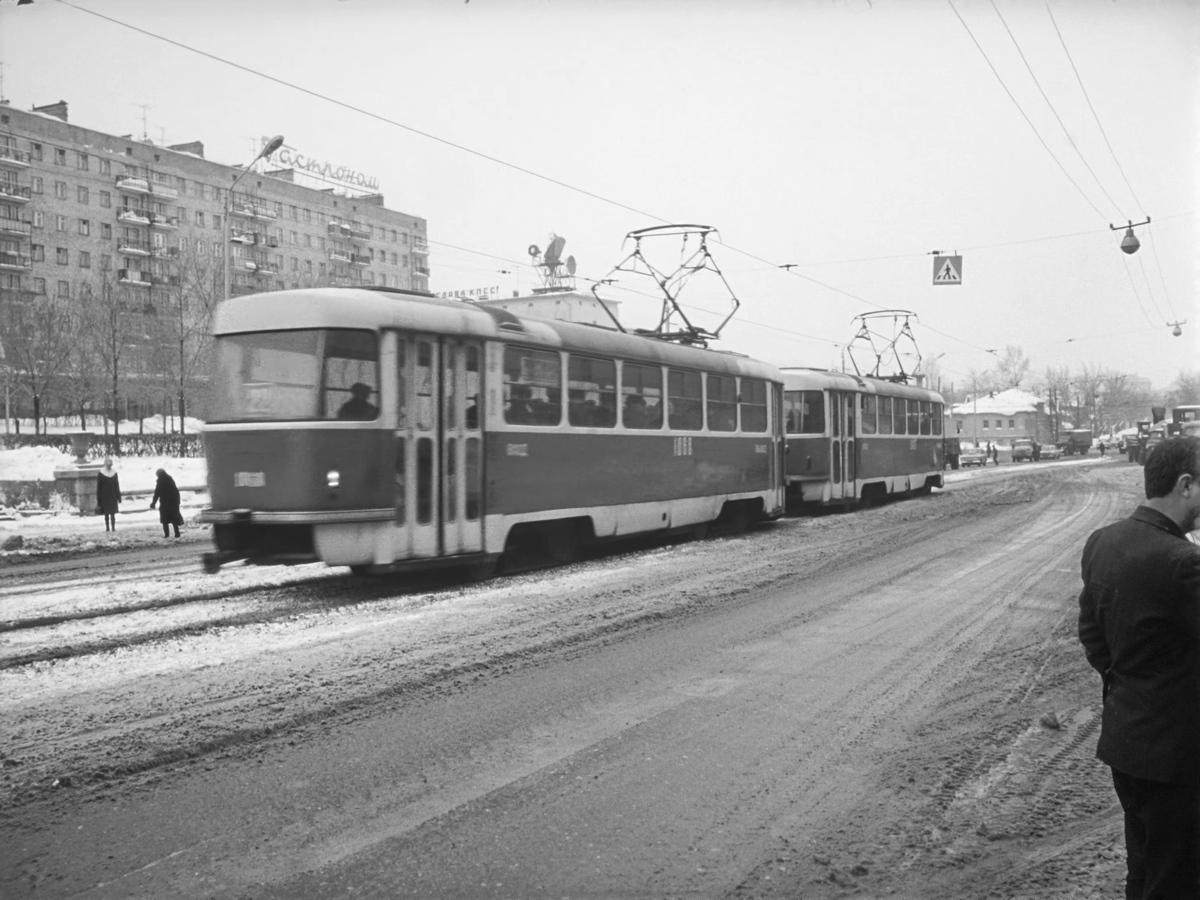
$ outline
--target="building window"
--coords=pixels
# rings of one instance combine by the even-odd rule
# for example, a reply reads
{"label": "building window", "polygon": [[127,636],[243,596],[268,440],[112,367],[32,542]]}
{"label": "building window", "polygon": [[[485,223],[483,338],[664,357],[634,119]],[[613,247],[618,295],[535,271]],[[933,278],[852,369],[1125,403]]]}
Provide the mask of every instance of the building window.
{"label": "building window", "polygon": [[101,238],[107,240],[112,238],[112,228],[110,223],[101,223]]}
{"label": "building window", "polygon": [[78,255],[78,264],[80,268],[91,268],[90,252],[86,251],[80,251]]}
{"label": "building window", "polygon": [[58,280],[57,285],[57,297],[62,298],[69,299],[70,295],[70,282],[65,280]]}
{"label": "building window", "polygon": [[86,300],[92,298],[92,288],[91,284],[87,282],[80,283],[80,298]]}
{"label": "building window", "polygon": [[180,196],[185,196],[187,189],[187,182],[185,178],[176,175],[175,179],[176,185],[176,189]]}
{"label": "building window", "polygon": [[298,234],[294,231],[290,231],[290,242],[293,246],[298,244]]}
{"label": "building window", "polygon": [[60,248],[56,248],[56,261],[58,265],[68,265],[69,261],[69,252],[67,248],[58,247]]}
{"label": "building window", "polygon": [[32,215],[32,223],[33,227],[38,228],[44,227],[44,214],[40,211],[35,211]]}
{"label": "building window", "polygon": [[76,151],[77,167],[79,170],[86,171],[89,169],[89,159],[88,154]]}
{"label": "building window", "polygon": [[298,208],[294,205],[290,207],[290,213],[293,220],[299,220]]}
{"label": "building window", "polygon": [[32,159],[36,161],[43,161],[43,147],[41,143],[35,142],[31,142],[30,149]]}
{"label": "building window", "polygon": [[326,264],[323,262],[318,262],[318,273],[319,277],[324,277],[326,274]]}
{"label": "building window", "polygon": [[213,226],[214,230],[221,230],[222,226],[222,218],[220,214],[213,214],[212,217]]}
{"label": "building window", "polygon": [[312,248],[313,244],[312,234],[305,234],[305,246],[310,249]]}
{"label": "building window", "polygon": [[1009,429],[1011,430],[1015,430],[1015,422],[1012,418],[1009,421]]}
{"label": "building window", "polygon": [[299,261],[297,257],[291,257],[291,269],[294,273],[299,271]]}
{"label": "building window", "polygon": [[56,223],[56,231],[63,232],[67,231],[67,217],[64,215],[56,215],[55,219]]}
{"label": "building window", "polygon": [[989,420],[983,418],[982,423],[982,429],[986,431],[989,427]]}
{"label": "building window", "polygon": [[99,173],[102,175],[111,175],[111,161],[102,158],[98,160],[99,166]]}
{"label": "building window", "polygon": [[65,182],[57,181],[55,183],[55,196],[59,199],[67,199],[67,185]]}
{"label": "building window", "polygon": [[[186,223],[187,215],[187,211],[185,207],[179,206],[175,208],[175,214],[180,223]],[[167,211],[164,205],[162,208],[163,215]]]}
{"label": "building window", "polygon": [[318,247],[321,253],[326,253],[326,239],[323,237],[318,237]]}
{"label": "building window", "polygon": [[36,244],[31,244],[31,260],[35,262],[40,262],[44,261],[44,245]]}
{"label": "building window", "polygon": [[107,254],[101,254],[100,259],[100,269],[103,271],[111,271],[112,259],[111,255],[106,253]]}
{"label": "building window", "polygon": [[399,259],[398,254],[393,252],[391,255],[392,263],[394,266],[399,264]]}
{"label": "building window", "polygon": [[78,234],[86,236],[90,235],[90,220],[84,219],[78,219]]}
{"label": "building window", "polygon": [[43,180],[41,176],[36,175],[31,177],[31,189],[33,194],[43,194]]}
{"label": "building window", "polygon": [[194,195],[201,200],[206,200],[206,185],[202,183],[197,182],[193,184],[194,190]]}
{"label": "building window", "polygon": [[213,247],[213,254],[214,258],[220,258],[222,255],[222,246],[214,242]]}
{"label": "building window", "polygon": [[85,186],[77,186],[77,202],[86,205],[89,203],[89,189]]}
{"label": "building window", "polygon": [[103,208],[111,208],[111,193],[107,191],[99,191],[99,205]]}
{"label": "building window", "polygon": [[55,151],[55,164],[60,165],[66,165],[66,149],[56,148]]}
{"label": "building window", "polygon": [[305,260],[305,274],[310,278],[313,274],[313,269],[312,260]]}
{"label": "building window", "polygon": [[204,212],[198,209],[195,214],[195,223],[197,227],[203,228],[205,225],[205,219]]}
{"label": "building window", "polygon": [[43,296],[46,294],[46,282],[44,278],[38,277],[33,278],[33,287],[35,294]]}
{"label": "building window", "polygon": [[312,223],[312,211],[309,209],[304,209],[304,219],[305,223]]}
{"label": "building window", "polygon": [[196,251],[197,255],[202,256],[205,252],[206,248],[203,240],[197,240],[196,245]]}

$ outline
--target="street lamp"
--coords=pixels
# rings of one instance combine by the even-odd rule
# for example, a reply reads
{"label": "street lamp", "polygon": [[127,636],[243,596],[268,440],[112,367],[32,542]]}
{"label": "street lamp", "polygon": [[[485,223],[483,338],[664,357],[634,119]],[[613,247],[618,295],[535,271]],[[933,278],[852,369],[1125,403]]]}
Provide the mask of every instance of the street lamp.
{"label": "street lamp", "polygon": [[230,186],[226,195],[224,207],[223,237],[224,241],[223,252],[223,280],[224,284],[223,299],[228,300],[230,296],[230,279],[231,255],[229,246],[230,240],[230,221],[233,191],[242,178],[251,171],[253,165],[261,159],[274,153],[284,143],[283,135],[276,135],[263,147],[251,163],[239,173]]}

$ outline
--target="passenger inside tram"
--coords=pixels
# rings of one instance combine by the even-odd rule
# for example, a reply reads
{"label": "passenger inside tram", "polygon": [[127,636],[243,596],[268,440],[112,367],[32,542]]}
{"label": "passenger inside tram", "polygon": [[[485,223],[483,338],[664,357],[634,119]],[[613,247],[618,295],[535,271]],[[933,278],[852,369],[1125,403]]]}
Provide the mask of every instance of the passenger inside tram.
{"label": "passenger inside tram", "polygon": [[361,382],[356,382],[350,387],[351,399],[342,405],[338,412],[338,418],[342,420],[373,420],[379,411],[376,406],[368,401],[372,389],[367,385]]}

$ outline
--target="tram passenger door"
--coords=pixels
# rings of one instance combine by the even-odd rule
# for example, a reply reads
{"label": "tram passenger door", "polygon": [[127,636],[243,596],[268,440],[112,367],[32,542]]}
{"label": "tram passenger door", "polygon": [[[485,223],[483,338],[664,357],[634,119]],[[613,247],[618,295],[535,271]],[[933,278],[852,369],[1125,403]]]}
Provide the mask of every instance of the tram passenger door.
{"label": "tram passenger door", "polygon": [[856,495],[855,481],[856,469],[855,416],[854,410],[855,394],[851,392],[829,391],[831,477],[831,499],[853,499]]}
{"label": "tram passenger door", "polygon": [[416,334],[399,338],[398,358],[400,409],[397,433],[396,486],[396,525],[402,526],[403,546],[398,549],[398,558],[422,558],[482,551],[482,445],[481,384],[482,350],[478,342]]}

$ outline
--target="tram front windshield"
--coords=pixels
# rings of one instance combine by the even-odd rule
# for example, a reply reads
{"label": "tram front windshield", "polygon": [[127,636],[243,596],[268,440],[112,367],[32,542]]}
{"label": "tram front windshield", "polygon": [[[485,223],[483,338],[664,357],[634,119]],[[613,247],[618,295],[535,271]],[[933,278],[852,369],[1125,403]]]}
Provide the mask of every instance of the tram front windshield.
{"label": "tram front windshield", "polygon": [[217,337],[212,422],[283,420],[375,419],[379,413],[378,340],[372,331],[330,328],[245,333]]}

